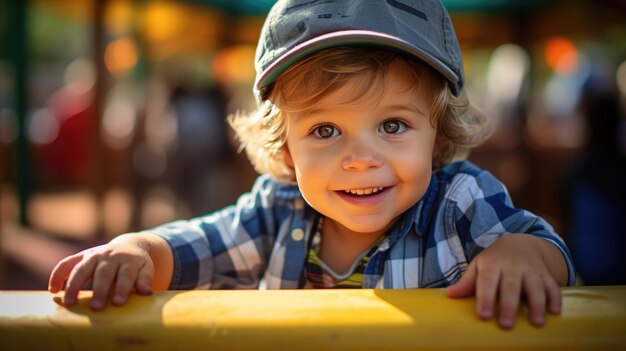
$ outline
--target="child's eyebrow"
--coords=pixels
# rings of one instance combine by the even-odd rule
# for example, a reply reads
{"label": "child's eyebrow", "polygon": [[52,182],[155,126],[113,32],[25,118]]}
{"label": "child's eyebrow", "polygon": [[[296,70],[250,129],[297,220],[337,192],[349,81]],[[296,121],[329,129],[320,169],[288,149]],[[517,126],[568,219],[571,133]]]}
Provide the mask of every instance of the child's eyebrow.
{"label": "child's eyebrow", "polygon": [[[392,104],[388,105],[383,105],[378,107],[387,113],[402,111],[406,111],[419,114],[419,115],[426,116],[423,109],[417,104]],[[326,107],[316,107],[294,114],[294,120],[300,122],[307,119],[326,112],[333,109]]]}
{"label": "child's eyebrow", "polygon": [[395,104],[391,105],[381,106],[381,108],[387,111],[406,111],[413,112],[417,113],[421,115],[425,115],[425,114],[422,108],[417,104]]}
{"label": "child's eyebrow", "polygon": [[294,120],[297,121],[302,121],[306,119],[325,112],[329,110],[329,108],[319,107],[317,108],[311,108],[294,114]]}

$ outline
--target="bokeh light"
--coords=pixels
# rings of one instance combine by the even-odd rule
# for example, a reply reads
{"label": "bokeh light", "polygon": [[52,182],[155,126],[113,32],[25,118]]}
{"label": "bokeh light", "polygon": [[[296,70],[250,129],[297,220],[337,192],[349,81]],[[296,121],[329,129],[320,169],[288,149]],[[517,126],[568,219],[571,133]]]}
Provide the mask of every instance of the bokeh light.
{"label": "bokeh light", "polygon": [[51,143],[59,137],[60,127],[59,122],[50,108],[42,108],[36,110],[29,119],[28,126],[28,136],[29,140],[36,144],[47,144]]}
{"label": "bokeh light", "polygon": [[106,26],[112,35],[123,36],[132,30],[134,13],[133,12],[132,2],[125,0],[115,0],[113,1],[109,0],[109,2],[105,14],[105,20]]}
{"label": "bokeh light", "polygon": [[[521,46],[513,44],[505,44],[496,48],[491,55],[487,68],[486,77],[486,90],[484,96],[486,112],[496,128],[501,124],[516,118],[518,113],[517,108],[524,98],[524,94],[523,89],[526,85],[530,69],[530,61],[529,54]],[[519,139],[512,136],[504,138],[494,138],[501,147],[513,148],[519,144]]]}
{"label": "bokeh light", "polygon": [[574,44],[568,39],[561,37],[554,37],[548,41],[545,47],[545,59],[548,65],[552,70],[561,75],[568,76],[573,74],[579,69],[579,54]]}
{"label": "bokeh light", "polygon": [[106,107],[106,108],[102,117],[102,127],[103,139],[111,148],[119,150],[125,148],[131,143],[136,123],[136,115],[132,103],[127,101],[118,99]]}
{"label": "bokeh light", "polygon": [[108,45],[105,51],[105,65],[111,74],[115,76],[119,76],[127,74],[135,65],[138,59],[138,52],[136,44],[133,38],[125,37],[113,41]]}
{"label": "bokeh light", "polygon": [[78,58],[69,64],[65,72],[64,79],[67,89],[70,89],[74,94],[79,95],[86,94],[94,87],[96,80],[95,70],[92,62],[84,58]]}
{"label": "bokeh light", "polygon": [[221,50],[216,56],[210,68],[218,81],[224,84],[235,84],[248,83],[253,81],[255,75],[254,66],[254,61],[255,47],[252,45],[237,45]]}
{"label": "bokeh light", "polygon": [[181,30],[185,19],[184,12],[184,8],[174,2],[159,1],[148,2],[143,19],[146,30],[146,35],[148,40],[155,43],[166,41],[176,37]]}

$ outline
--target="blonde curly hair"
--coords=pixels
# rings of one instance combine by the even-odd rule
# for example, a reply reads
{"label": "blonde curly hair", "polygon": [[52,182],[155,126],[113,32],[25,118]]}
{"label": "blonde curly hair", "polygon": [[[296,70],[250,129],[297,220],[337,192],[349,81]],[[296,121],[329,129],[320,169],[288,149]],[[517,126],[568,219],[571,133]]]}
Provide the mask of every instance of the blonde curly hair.
{"label": "blonde curly hair", "polygon": [[384,86],[384,81],[391,64],[398,61],[402,62],[408,66],[415,77],[417,88],[421,92],[423,86],[421,82],[426,75],[433,77],[432,105],[431,124],[437,128],[437,138],[432,163],[435,171],[453,160],[466,158],[470,149],[488,138],[489,130],[484,115],[472,106],[463,90],[457,97],[452,93],[446,79],[423,63],[390,50],[367,47],[338,47],[324,50],[305,58],[294,64],[279,76],[270,88],[263,91],[262,100],[257,109],[250,114],[240,113],[229,116],[228,120],[252,164],[259,173],[268,173],[280,181],[295,183],[295,171],[285,163],[282,152],[285,146],[288,124],[287,113],[303,111],[313,106],[325,96],[341,88],[349,81],[358,80],[350,103],[358,103],[380,94]]}

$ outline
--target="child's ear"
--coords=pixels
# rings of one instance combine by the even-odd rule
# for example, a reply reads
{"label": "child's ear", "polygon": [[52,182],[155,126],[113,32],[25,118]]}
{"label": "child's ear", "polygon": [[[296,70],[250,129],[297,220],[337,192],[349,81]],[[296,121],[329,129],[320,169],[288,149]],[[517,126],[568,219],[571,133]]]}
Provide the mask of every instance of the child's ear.
{"label": "child's ear", "polygon": [[285,163],[288,166],[293,169],[294,167],[294,163],[290,152],[289,151],[288,147],[285,145],[282,149],[282,156]]}

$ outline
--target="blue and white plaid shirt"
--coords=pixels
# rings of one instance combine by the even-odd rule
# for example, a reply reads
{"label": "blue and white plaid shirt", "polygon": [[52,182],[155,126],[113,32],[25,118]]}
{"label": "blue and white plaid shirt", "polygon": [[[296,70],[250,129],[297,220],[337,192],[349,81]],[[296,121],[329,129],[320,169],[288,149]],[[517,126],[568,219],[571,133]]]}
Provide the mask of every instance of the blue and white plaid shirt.
{"label": "blue and white plaid shirt", "polygon": [[[514,208],[506,188],[491,174],[466,161],[452,163],[435,173],[426,192],[420,201],[408,210],[390,231],[371,257],[364,273],[363,288],[413,288],[444,287],[456,282],[473,258],[500,236],[512,233],[527,233],[549,241],[560,249],[567,263],[569,274],[568,285],[574,285],[575,275],[571,257],[563,241],[543,219],[525,210]],[[259,177],[250,192],[241,196],[235,205],[211,214],[187,221],[178,221],[160,226],[150,231],[162,236],[171,246],[174,259],[174,270],[170,289],[278,289],[301,288],[304,283],[304,268],[311,236],[321,215],[305,202],[296,186],[277,182],[265,175]]]}

